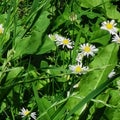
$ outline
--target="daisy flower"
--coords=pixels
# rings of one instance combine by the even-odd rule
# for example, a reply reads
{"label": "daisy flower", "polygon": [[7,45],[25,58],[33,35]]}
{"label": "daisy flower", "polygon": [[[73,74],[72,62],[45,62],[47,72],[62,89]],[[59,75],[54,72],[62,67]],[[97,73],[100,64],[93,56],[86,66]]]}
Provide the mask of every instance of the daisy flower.
{"label": "daisy flower", "polygon": [[[22,111],[18,113],[23,117],[21,118],[28,116],[32,118],[35,120],[36,120],[36,112],[29,113],[31,112],[27,109],[25,109],[24,107],[20,110]],[[29,116],[29,115],[30,115],[31,116]]]}
{"label": "daisy flower", "polygon": [[113,38],[112,37],[112,42],[119,43],[120,43],[120,35],[115,34]]}
{"label": "daisy flower", "polygon": [[82,75],[80,74],[85,74],[87,72],[88,68],[89,67],[83,67],[82,64],[78,64],[76,65],[70,65],[69,68],[70,69],[72,73]]}
{"label": "daisy flower", "polygon": [[114,70],[114,69],[109,73],[108,78],[112,78],[116,73]]}
{"label": "daisy flower", "polygon": [[97,51],[98,53],[98,49],[93,45],[89,45],[87,42],[86,44],[80,45],[80,49],[83,55],[88,57],[89,56],[94,56]]}
{"label": "daisy flower", "polygon": [[101,29],[103,29],[109,31],[110,34],[116,34],[118,30],[115,26],[118,24],[114,22],[116,21],[114,20],[110,20],[112,21],[106,21],[108,22],[104,21],[102,24]]}
{"label": "daisy flower", "polygon": [[1,23],[0,25],[0,33],[1,35],[4,31],[3,25]]}
{"label": "daisy flower", "polygon": [[55,39],[57,47],[58,46],[62,46],[64,49],[65,46],[70,49],[74,48],[73,47],[73,42],[70,42],[72,41],[68,38],[63,37],[57,34],[55,34]]}

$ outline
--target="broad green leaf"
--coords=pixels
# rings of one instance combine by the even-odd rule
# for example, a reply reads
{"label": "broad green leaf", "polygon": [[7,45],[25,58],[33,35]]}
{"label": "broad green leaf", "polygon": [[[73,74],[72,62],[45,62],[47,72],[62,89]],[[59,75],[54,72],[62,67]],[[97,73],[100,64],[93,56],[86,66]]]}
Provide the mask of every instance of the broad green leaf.
{"label": "broad green leaf", "polygon": [[[80,98],[79,103],[75,104],[77,103],[75,101],[73,109],[68,113],[68,114],[65,120],[68,120],[68,117],[69,119],[72,114],[76,114],[77,111],[80,110],[81,107],[83,111],[85,109],[84,106],[86,107],[85,104],[89,102],[90,102],[90,100],[94,98],[98,95],[104,90],[105,90],[105,89],[109,84],[110,86],[110,83],[115,79],[111,79],[109,80],[108,80],[103,83],[98,87],[95,89],[91,91],[90,92],[89,94],[82,99],[81,95],[79,98]],[[80,115],[80,113],[82,112],[78,112],[79,117]]]}
{"label": "broad green leaf", "polygon": [[40,32],[39,35],[40,33],[42,37],[42,33],[44,33],[47,28],[48,27],[50,23],[50,19],[48,18],[49,12],[45,11],[44,11],[39,18],[35,24],[34,28],[35,30]]}
{"label": "broad green leaf", "polygon": [[118,10],[117,12],[117,6],[114,5],[110,3],[106,3],[108,4],[105,4],[106,10],[106,14],[108,18],[114,19],[118,19],[120,22],[120,14]]}
{"label": "broad green leaf", "polygon": [[98,43],[103,45],[107,45],[109,41],[111,36],[110,35],[108,32],[109,31],[101,30],[96,30],[98,31],[93,31],[93,33],[91,35],[90,42],[93,43]]}
{"label": "broad green leaf", "polygon": [[44,119],[48,120],[47,119],[49,120],[53,113],[54,113],[54,109],[52,108],[51,110],[50,108],[52,104],[45,98],[40,98],[39,101],[40,110],[40,114],[45,113],[42,117],[42,115],[40,116],[40,120],[46,120]]}
{"label": "broad green leaf", "polygon": [[38,48],[41,43],[39,39],[40,39],[39,36],[40,38],[39,33],[40,32],[35,31],[34,33],[33,31],[31,38],[30,37],[22,38],[24,39],[17,38],[16,41],[14,58],[17,58],[22,56],[23,55],[28,54],[32,54],[36,52]]}
{"label": "broad green leaf", "polygon": [[8,74],[6,80],[10,80],[16,78],[20,73],[23,69],[23,67],[14,67],[16,68],[12,68]]}
{"label": "broad green leaf", "polygon": [[37,54],[38,55],[46,53],[52,51],[50,50],[55,50],[56,48],[54,41],[52,41],[48,36],[44,36],[46,37],[44,38],[41,45],[37,51],[36,55]]}
{"label": "broad green leaf", "polygon": [[[22,38],[16,38],[15,43],[15,56],[14,56],[15,58],[20,57],[23,55],[27,54],[31,54],[36,53],[39,47],[40,47],[40,52],[38,53],[45,53],[45,51],[49,51],[49,47],[48,47],[49,45],[53,45],[53,40],[52,42],[44,41],[44,35],[45,37],[44,33],[47,28],[49,24],[49,19],[47,18],[48,14],[49,13],[45,11],[39,18],[38,20],[35,24],[34,28],[32,29],[34,29],[31,35],[31,37],[25,37],[21,39]],[[54,46],[50,46],[52,47]]]}
{"label": "broad green leaf", "polygon": [[[93,68],[93,70],[86,75],[83,76],[83,78],[81,78],[80,83],[79,91],[79,95],[81,99],[81,100],[86,96],[89,94],[93,94],[90,92],[92,91],[97,88],[97,87],[103,83],[108,79],[108,75],[112,70],[115,66],[117,62],[117,54],[119,47],[118,45],[113,43],[113,44],[108,45],[98,53],[98,54],[95,58],[90,64],[90,68]],[[79,111],[80,109],[78,106],[79,110],[75,111],[78,113],[76,114],[82,113]],[[70,103],[71,105],[71,100],[69,103],[68,101],[68,107]],[[77,101],[74,105],[73,103],[73,108],[77,103]],[[84,106],[80,106],[82,107],[81,110],[83,110]]]}
{"label": "broad green leaf", "polygon": [[90,8],[95,7],[101,4],[102,4],[102,0],[81,0],[81,6],[86,8]]}
{"label": "broad green leaf", "polygon": [[[113,44],[115,43],[108,45],[100,51],[93,61],[91,62],[89,67],[93,69],[92,71],[87,74],[87,76],[84,76],[86,77],[82,79],[80,83],[80,95],[84,97],[85,96],[89,93],[90,93],[90,91],[96,88],[102,83],[108,79],[108,75],[112,70],[115,66],[117,62],[117,53],[119,48],[118,44]],[[87,88],[86,90],[84,89]]]}

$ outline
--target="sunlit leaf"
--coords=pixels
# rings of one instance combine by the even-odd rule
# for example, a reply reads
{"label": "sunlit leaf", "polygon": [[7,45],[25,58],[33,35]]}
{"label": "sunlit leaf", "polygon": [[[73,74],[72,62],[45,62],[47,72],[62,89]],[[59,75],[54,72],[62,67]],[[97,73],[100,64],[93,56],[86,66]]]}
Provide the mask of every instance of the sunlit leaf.
{"label": "sunlit leaf", "polygon": [[[92,62],[91,64],[90,62],[90,68],[94,69],[90,72],[88,74],[82,81],[81,79],[80,86],[80,95],[84,97],[85,96],[92,90],[99,86],[99,85],[108,79],[108,75],[112,70],[115,66],[117,62],[117,54],[119,47],[118,45],[113,43],[113,44],[108,45],[98,53],[98,54]],[[85,89],[86,87],[86,91]]]}
{"label": "sunlit leaf", "polygon": [[110,36],[111,37],[109,33],[107,32],[109,31],[101,30],[96,30],[98,31],[93,31],[93,33],[91,35],[90,42],[93,43],[98,43],[103,45],[107,45],[110,40]]}

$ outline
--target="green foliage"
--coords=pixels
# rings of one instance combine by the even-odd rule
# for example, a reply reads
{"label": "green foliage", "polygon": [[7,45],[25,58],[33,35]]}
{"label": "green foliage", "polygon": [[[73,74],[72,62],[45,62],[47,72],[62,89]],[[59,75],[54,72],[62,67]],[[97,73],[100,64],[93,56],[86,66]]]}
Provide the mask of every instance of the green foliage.
{"label": "green foliage", "polygon": [[90,42],[93,43],[98,43],[103,45],[107,45],[110,39],[110,36],[107,31],[97,30],[98,31],[94,31],[91,35]]}
{"label": "green foliage", "polygon": [[[79,93],[80,91],[80,96],[84,97],[85,96],[92,90],[96,88],[102,83],[106,81],[108,77],[108,75],[112,70],[115,66],[117,62],[117,52],[119,47],[117,47],[119,46],[115,44],[111,44],[109,45],[105,47],[103,47],[105,48],[101,50],[91,63],[90,66],[90,68],[95,68],[89,72],[87,76],[86,76],[82,79],[80,84],[81,84],[80,90]],[[83,89],[88,88],[85,90]]]}
{"label": "green foliage", "polygon": [[81,0],[81,5],[82,7],[91,8],[95,7],[102,4],[103,2],[104,1],[98,0],[97,1],[91,0],[92,1],[86,0]]}
{"label": "green foliage", "polygon": [[[29,119],[34,112],[37,120],[119,120],[120,116],[119,112],[120,110],[120,85],[119,81],[120,69],[119,42],[120,20],[120,13],[119,0],[67,0],[48,0],[8,0],[1,0],[0,7],[0,97],[0,119],[9,120],[18,120],[22,119],[24,120]],[[27,114],[23,113],[23,119],[19,113],[23,107],[31,113]],[[118,31],[114,33],[111,34],[109,30],[115,27]],[[115,23],[106,25],[110,20],[115,20]],[[86,49],[82,49],[81,45],[85,46],[87,42],[88,45]],[[101,28],[103,21],[107,30]],[[78,62],[78,53],[83,54]],[[86,52],[90,55],[86,56],[83,52]],[[91,44],[91,53],[88,52]],[[116,35],[119,39],[115,39]],[[112,78],[111,75],[111,70],[112,72]]]}

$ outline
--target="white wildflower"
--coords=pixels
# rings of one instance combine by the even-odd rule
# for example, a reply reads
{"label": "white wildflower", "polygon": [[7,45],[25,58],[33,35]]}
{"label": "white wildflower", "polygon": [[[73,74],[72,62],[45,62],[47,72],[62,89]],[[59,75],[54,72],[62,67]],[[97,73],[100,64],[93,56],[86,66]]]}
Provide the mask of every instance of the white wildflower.
{"label": "white wildflower", "polygon": [[103,29],[109,31],[110,34],[116,34],[118,30],[115,26],[118,24],[114,22],[116,21],[114,20],[110,20],[112,21],[106,21],[108,22],[104,21],[102,24],[101,29]]}
{"label": "white wildflower", "polygon": [[89,67],[83,67],[82,64],[78,64],[76,65],[70,65],[69,68],[70,69],[72,73],[82,75],[80,74],[85,74],[87,72],[88,68]]}
{"label": "white wildflower", "polygon": [[72,41],[68,38],[66,38],[57,34],[55,34],[55,39],[57,47],[58,46],[62,46],[64,49],[65,46],[70,49],[74,48],[73,47],[73,42],[70,42]]}
{"label": "white wildflower", "polygon": [[81,52],[83,55],[88,57],[89,56],[94,56],[96,52],[97,54],[98,50],[94,45],[89,45],[87,42],[86,44],[80,45],[80,48]]}
{"label": "white wildflower", "polygon": [[[21,112],[18,113],[22,116],[22,118],[28,116],[30,117],[31,116],[31,118],[33,118],[34,120],[36,120],[36,112],[32,112],[31,114],[30,111],[28,109],[26,109],[24,107],[21,109]],[[30,116],[29,115],[30,115]]]}

